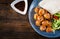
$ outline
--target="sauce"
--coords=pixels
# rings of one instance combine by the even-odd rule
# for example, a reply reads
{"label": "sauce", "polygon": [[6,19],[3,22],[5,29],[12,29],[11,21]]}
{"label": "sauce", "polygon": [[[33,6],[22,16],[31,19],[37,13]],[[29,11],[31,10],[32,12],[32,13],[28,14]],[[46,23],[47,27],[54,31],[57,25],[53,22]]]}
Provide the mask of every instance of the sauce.
{"label": "sauce", "polygon": [[22,2],[19,2],[16,4],[15,5],[16,8],[22,11],[24,11],[25,6],[25,2],[24,1],[20,1]]}

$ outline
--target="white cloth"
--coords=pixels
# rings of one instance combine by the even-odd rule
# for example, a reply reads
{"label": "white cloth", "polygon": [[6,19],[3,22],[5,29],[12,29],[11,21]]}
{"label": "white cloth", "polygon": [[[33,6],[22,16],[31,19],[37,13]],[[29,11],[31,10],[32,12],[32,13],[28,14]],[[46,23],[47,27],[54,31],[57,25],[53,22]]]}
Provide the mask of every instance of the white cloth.
{"label": "white cloth", "polygon": [[45,9],[51,13],[52,14],[54,14],[58,12],[59,10],[60,12],[60,0],[43,0],[39,3],[38,7],[39,6]]}

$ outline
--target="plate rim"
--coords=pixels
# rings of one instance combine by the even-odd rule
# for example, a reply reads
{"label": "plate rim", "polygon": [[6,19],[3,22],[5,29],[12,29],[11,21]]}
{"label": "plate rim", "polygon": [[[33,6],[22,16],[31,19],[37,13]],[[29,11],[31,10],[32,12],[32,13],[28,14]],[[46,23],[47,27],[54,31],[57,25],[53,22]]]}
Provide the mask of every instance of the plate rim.
{"label": "plate rim", "polygon": [[54,38],[60,37],[60,35],[56,36],[47,36],[40,33],[32,26],[34,26],[31,22],[30,18],[30,14],[33,8],[32,9],[32,5],[33,5],[35,1],[38,1],[36,0],[32,2],[29,8],[28,15],[30,25],[31,25],[35,32],[36,32],[40,35],[45,36],[43,37]]}

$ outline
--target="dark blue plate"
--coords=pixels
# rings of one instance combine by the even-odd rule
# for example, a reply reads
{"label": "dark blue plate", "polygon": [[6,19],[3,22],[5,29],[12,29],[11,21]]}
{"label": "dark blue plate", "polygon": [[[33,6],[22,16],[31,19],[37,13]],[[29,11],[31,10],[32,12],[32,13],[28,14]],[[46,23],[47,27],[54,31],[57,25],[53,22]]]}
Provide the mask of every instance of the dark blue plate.
{"label": "dark blue plate", "polygon": [[38,3],[42,0],[33,0],[33,1],[29,9],[29,15],[28,13],[29,19],[29,21],[33,29],[39,34],[46,37],[53,38],[60,37],[60,30],[55,32],[56,33],[51,33],[43,32],[39,30],[39,26],[38,28],[35,24],[34,18],[33,20],[34,10],[33,10],[37,5],[38,7]]}

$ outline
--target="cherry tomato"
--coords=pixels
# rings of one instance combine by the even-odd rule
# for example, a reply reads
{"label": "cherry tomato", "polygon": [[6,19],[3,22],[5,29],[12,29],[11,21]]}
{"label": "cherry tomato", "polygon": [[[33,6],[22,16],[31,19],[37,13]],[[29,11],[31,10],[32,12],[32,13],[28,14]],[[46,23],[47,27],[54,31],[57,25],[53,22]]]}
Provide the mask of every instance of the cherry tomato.
{"label": "cherry tomato", "polygon": [[58,19],[60,18],[56,16],[53,16],[53,18],[57,20]]}

